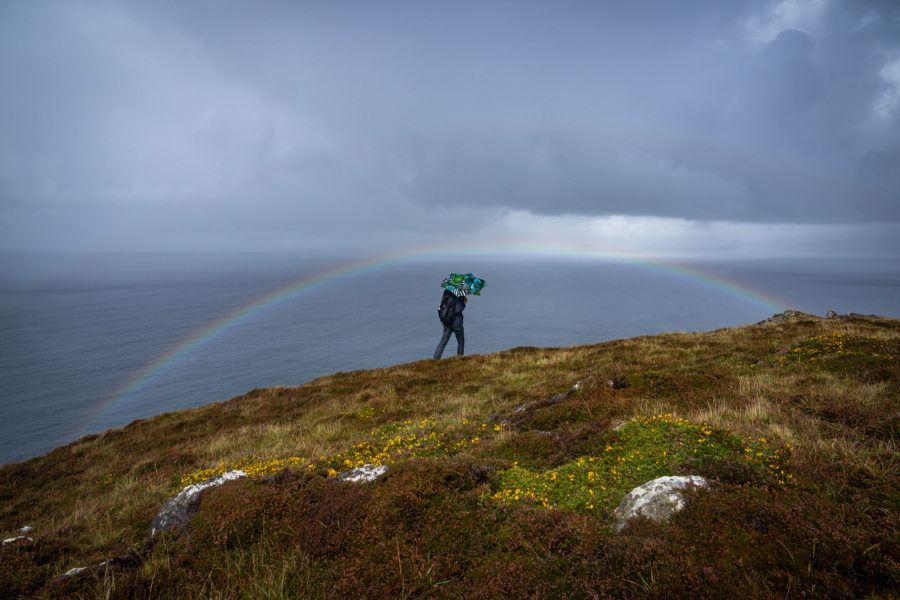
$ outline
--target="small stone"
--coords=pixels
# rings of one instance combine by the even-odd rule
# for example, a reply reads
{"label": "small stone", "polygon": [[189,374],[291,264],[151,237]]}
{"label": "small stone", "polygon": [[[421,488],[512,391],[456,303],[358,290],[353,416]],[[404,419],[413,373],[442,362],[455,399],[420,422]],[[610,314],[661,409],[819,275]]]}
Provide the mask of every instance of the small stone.
{"label": "small stone", "polygon": [[18,532],[20,535],[0,541],[0,546],[4,546],[18,541],[24,540],[30,542],[34,542],[33,538],[32,538],[27,535],[35,530],[31,527],[27,525],[21,528],[20,528]]}
{"label": "small stone", "polygon": [[76,567],[71,569],[62,575],[61,578],[66,578],[71,577],[87,570],[89,567]]}
{"label": "small stone", "polygon": [[571,391],[578,391],[582,389],[586,384],[594,379],[594,376],[590,376],[585,379],[577,382],[572,386]]}
{"label": "small stone", "polygon": [[128,569],[133,569],[140,565],[143,560],[140,554],[136,552],[132,552],[128,554],[114,558],[110,561],[104,561],[96,565],[89,567],[76,567],[59,576],[56,580],[60,580],[75,576],[85,571],[90,570],[96,573],[104,573],[108,568],[116,566]]}
{"label": "small stone", "polygon": [[507,426],[511,424],[508,418],[501,414],[492,414],[490,418],[489,417],[489,422],[496,423],[501,425],[505,425]]}
{"label": "small stone", "polygon": [[623,389],[629,387],[629,384],[626,379],[622,376],[618,376],[614,378],[607,381],[607,386],[613,389]]}
{"label": "small stone", "polygon": [[832,310],[828,310],[826,314],[826,318],[830,319],[837,318],[838,314],[834,311]]}
{"label": "small stone", "polygon": [[386,473],[390,468],[386,465],[375,465],[367,464],[353,469],[336,477],[336,480],[357,483],[364,483],[373,481]]}
{"label": "small stone", "polygon": [[34,541],[31,537],[21,536],[10,538],[3,540],[0,546],[4,546],[21,540],[32,542]]}

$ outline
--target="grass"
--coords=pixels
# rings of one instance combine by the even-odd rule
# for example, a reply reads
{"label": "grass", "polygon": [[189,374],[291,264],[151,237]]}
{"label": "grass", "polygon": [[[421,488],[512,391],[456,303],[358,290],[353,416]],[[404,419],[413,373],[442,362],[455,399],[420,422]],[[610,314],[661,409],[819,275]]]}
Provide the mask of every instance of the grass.
{"label": "grass", "polygon": [[[519,348],[491,355],[459,357],[328,376],[298,387],[257,390],[226,402],[151,418],[83,439],[38,458],[0,467],[0,536],[12,538],[23,524],[35,527],[34,540],[0,548],[0,597],[224,598],[421,597],[663,598],[668,597],[893,597],[900,584],[900,462],[897,450],[900,415],[900,321],[855,315],[828,320],[798,315],[771,323],[699,333],[664,334],[569,348]],[[666,474],[700,474],[714,481],[710,491],[691,492],[687,508],[664,525],[638,521],[613,535],[608,514],[632,487]],[[145,539],[151,518],[172,492],[230,468],[244,468],[251,476],[206,492],[190,529]],[[336,483],[334,475],[365,463],[389,464],[392,470],[374,485]],[[93,565],[133,551],[141,561],[55,580],[72,567]]]}

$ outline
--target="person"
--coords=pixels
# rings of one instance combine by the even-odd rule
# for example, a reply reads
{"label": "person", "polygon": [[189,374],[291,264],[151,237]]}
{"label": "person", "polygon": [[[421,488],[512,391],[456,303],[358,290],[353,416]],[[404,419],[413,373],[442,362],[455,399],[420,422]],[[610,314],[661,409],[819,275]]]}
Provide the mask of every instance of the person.
{"label": "person", "polygon": [[[464,353],[464,340],[463,311],[467,303],[467,296],[455,296],[455,307],[456,313],[452,325],[443,325],[443,334],[436,349],[433,357],[435,360],[440,359],[444,349],[451,336],[451,332],[455,334],[457,342],[457,355],[461,357]],[[454,295],[449,290],[445,290],[444,294]]]}

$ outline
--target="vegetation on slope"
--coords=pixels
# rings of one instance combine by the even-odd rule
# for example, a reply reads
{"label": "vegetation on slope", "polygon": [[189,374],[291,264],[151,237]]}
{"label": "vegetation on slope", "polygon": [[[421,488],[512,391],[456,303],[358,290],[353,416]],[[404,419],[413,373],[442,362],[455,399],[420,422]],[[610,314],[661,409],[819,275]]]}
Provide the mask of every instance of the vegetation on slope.
{"label": "vegetation on slope", "polygon": [[[703,333],[676,333],[558,349],[519,348],[497,354],[418,362],[386,369],[329,375],[299,387],[258,390],[227,402],[144,420],[82,440],[30,461],[0,467],[0,535],[11,538],[22,525],[34,526],[34,542],[20,541],[0,548],[0,597],[267,598],[290,597],[580,598],[675,597],[891,597],[900,584],[900,466],[897,449],[900,420],[900,321],[858,316],[823,319],[803,315],[771,323]],[[712,490],[692,494],[688,507],[664,525],[638,521],[615,535],[608,514],[630,488],[663,474],[700,474],[715,481]],[[149,522],[172,491],[233,467],[242,467],[252,476],[208,491],[190,528],[146,539]],[[364,463],[390,464],[390,472],[375,483],[360,485],[336,482],[333,475]],[[58,581],[69,568],[92,565],[134,552],[140,559]]]}

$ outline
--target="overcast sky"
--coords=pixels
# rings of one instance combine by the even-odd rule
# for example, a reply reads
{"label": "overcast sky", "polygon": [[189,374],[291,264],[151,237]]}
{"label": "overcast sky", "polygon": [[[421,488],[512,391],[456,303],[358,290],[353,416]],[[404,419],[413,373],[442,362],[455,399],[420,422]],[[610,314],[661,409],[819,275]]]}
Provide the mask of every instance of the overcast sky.
{"label": "overcast sky", "polygon": [[0,12],[0,251],[252,250],[307,253],[401,250],[439,243],[531,241],[585,244],[603,250],[698,256],[798,254],[900,255],[900,3],[895,0],[511,1],[161,1],[5,0]]}

